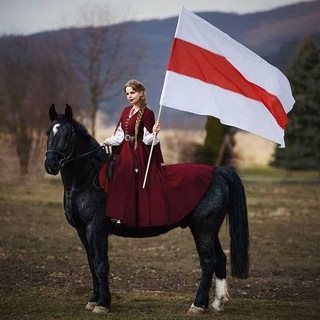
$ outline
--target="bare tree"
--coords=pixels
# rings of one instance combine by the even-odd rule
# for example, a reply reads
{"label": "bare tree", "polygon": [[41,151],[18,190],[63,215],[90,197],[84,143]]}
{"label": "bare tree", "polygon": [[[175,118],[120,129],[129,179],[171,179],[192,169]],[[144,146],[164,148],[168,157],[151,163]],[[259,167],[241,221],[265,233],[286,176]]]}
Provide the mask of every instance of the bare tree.
{"label": "bare tree", "polygon": [[[107,6],[95,6],[90,9],[86,8],[86,12],[83,13],[81,21],[90,26],[83,29],[74,30],[73,39],[76,55],[74,56],[75,66],[81,76],[79,77],[83,80],[90,102],[91,135],[95,136],[96,115],[101,103],[112,97],[112,88],[116,82],[122,78],[125,72],[130,72],[137,67],[141,57],[142,51],[135,51],[128,53],[125,41],[126,32],[128,31],[128,24],[124,23],[115,25],[112,20],[112,14]],[[130,53],[131,58],[127,58]]]}
{"label": "bare tree", "polygon": [[33,48],[36,61],[36,65],[33,72],[32,87],[29,91],[28,101],[29,107],[36,121],[34,128],[33,152],[32,157],[35,163],[40,160],[42,165],[44,146],[46,140],[45,133],[48,123],[48,108],[53,103],[64,106],[67,102],[76,106],[80,100],[79,93],[76,87],[76,82],[69,59],[66,48],[66,43],[64,37],[60,35],[51,39],[45,38],[36,42]]}
{"label": "bare tree", "polygon": [[[11,36],[6,39],[2,39],[5,44],[2,49],[2,55],[0,61],[0,82],[1,87],[0,98],[0,107],[1,115],[0,120],[1,130],[10,134],[13,143],[16,149],[16,153],[20,163],[20,172],[22,176],[28,173],[30,159],[33,151],[36,160],[43,159],[44,135],[48,120],[48,108],[52,103],[60,100],[65,103],[67,92],[72,84],[72,75],[67,68],[68,66],[64,54],[64,48],[60,42],[55,39],[53,43],[47,39],[34,41],[31,37],[15,36]],[[33,162],[37,167],[37,162]]]}
{"label": "bare tree", "polygon": [[28,126],[28,118],[30,116],[25,109],[25,101],[27,97],[30,84],[29,80],[31,78],[33,66],[30,54],[30,43],[27,38],[21,36],[13,37],[8,47],[9,51],[2,60],[1,73],[3,93],[2,108],[6,108],[6,112],[2,112],[1,124],[5,127],[8,132],[12,134],[13,140],[16,147],[16,152],[20,163],[21,175],[27,174],[29,161],[30,148],[32,141],[32,128]]}

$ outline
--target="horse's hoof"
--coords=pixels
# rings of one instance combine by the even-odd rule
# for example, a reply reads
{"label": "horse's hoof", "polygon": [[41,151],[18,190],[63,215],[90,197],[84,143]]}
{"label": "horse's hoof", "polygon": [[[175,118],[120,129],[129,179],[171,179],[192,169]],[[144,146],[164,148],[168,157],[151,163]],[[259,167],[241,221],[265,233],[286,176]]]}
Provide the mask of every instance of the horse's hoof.
{"label": "horse's hoof", "polygon": [[223,310],[223,305],[220,300],[216,299],[215,299],[213,303],[212,302],[211,306],[214,310],[214,311],[218,312]]}
{"label": "horse's hoof", "polygon": [[93,310],[93,313],[103,314],[107,314],[109,313],[109,309],[105,307],[101,306],[95,306]]}
{"label": "horse's hoof", "polygon": [[224,305],[229,301],[229,296],[225,295],[227,296],[221,297],[221,299],[215,298],[214,302],[211,305],[211,306],[214,310],[218,312],[223,310],[224,309]]}
{"label": "horse's hoof", "polygon": [[194,304],[192,304],[187,313],[187,315],[198,315],[203,314],[205,313],[205,309],[203,308],[194,306]]}
{"label": "horse's hoof", "polygon": [[86,306],[86,309],[89,310],[93,311],[94,309],[97,305],[97,303],[95,302],[88,302]]}

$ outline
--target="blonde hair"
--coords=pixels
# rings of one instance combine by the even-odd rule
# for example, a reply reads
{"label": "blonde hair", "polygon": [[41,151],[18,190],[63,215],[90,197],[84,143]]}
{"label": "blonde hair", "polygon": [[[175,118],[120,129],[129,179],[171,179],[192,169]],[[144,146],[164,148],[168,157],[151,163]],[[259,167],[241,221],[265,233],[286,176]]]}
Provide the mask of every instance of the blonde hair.
{"label": "blonde hair", "polygon": [[131,87],[135,92],[139,92],[143,94],[140,98],[140,108],[135,124],[135,150],[137,147],[137,143],[139,126],[141,121],[141,119],[147,106],[146,92],[146,88],[145,87],[142,83],[137,80],[132,79],[127,82],[123,87],[123,90],[126,94],[126,89],[127,87]]}

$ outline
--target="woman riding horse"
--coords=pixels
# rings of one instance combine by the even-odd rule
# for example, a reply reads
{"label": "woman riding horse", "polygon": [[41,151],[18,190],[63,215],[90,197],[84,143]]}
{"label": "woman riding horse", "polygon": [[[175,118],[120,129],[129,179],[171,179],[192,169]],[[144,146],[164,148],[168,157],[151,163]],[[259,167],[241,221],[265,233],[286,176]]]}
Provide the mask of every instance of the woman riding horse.
{"label": "woman riding horse", "polygon": [[[209,305],[209,293],[214,273],[216,277],[216,291],[215,298],[211,306],[216,310],[222,310],[224,302],[228,301],[228,295],[226,281],[226,257],[221,247],[218,235],[219,230],[226,214],[228,214],[230,238],[231,274],[242,279],[248,275],[249,265],[248,249],[249,245],[249,237],[246,201],[243,186],[239,177],[232,169],[216,167],[203,196],[191,211],[181,220],[174,224],[144,227],[136,227],[123,224],[118,225],[105,213],[109,198],[96,182],[100,169],[106,158],[106,153],[94,138],[90,136],[85,128],[73,119],[72,107],[66,105],[65,114],[57,114],[53,104],[49,111],[51,123],[47,131],[48,138],[45,165],[46,170],[49,174],[57,175],[60,171],[64,188],[64,199],[63,203],[67,221],[76,229],[86,251],[93,281],[93,294],[86,307],[98,313],[108,313],[111,303],[111,296],[108,279],[109,273],[108,246],[108,235],[112,234],[127,237],[149,237],[159,235],[179,226],[188,227],[192,233],[199,256],[202,273],[197,295],[188,312],[190,314],[203,313]],[[123,148],[130,148],[130,153],[136,150],[123,144]],[[115,173],[112,184],[116,182],[117,176]],[[152,178],[149,182],[149,191],[151,187]],[[120,197],[121,206],[125,205]],[[170,214],[169,223],[172,216],[177,217]],[[129,221],[134,224],[136,220]],[[143,162],[138,168],[142,168]],[[138,144],[143,142],[138,140]]]}

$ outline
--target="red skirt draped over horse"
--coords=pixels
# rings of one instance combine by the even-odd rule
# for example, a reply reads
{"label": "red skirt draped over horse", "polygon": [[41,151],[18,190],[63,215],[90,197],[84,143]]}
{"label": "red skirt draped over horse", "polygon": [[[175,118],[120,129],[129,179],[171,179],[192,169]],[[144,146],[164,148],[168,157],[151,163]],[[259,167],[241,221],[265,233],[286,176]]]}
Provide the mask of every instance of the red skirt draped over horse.
{"label": "red skirt draped over horse", "polygon": [[[137,139],[138,146],[135,150],[133,141],[124,141],[117,147],[115,151],[118,155],[114,168],[113,178],[110,182],[107,198],[106,215],[111,218],[118,219],[124,223],[132,226],[141,227],[172,225],[177,223],[187,216],[196,206],[200,201],[204,195],[212,178],[214,167],[205,165],[193,164],[160,165],[163,161],[160,148],[160,144],[155,145],[150,165],[146,186],[142,188],[150,150],[150,146],[145,145],[141,138]],[[142,137],[144,127],[151,133],[155,121],[153,112],[147,108],[142,117],[140,124],[138,137]],[[129,119],[130,107],[126,107],[119,122],[123,125],[127,121],[125,133],[134,136],[134,131],[136,115]]]}

